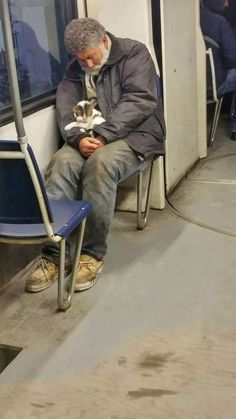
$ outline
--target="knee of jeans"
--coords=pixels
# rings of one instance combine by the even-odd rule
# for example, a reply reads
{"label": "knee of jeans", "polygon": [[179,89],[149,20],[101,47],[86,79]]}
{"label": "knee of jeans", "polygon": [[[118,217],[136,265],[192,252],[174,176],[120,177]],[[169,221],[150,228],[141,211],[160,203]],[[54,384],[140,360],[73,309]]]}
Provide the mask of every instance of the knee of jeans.
{"label": "knee of jeans", "polygon": [[110,154],[106,151],[104,146],[104,148],[99,149],[93,154],[92,154],[86,162],[83,168],[83,178],[84,178],[88,175],[90,175],[96,173],[96,175],[103,176],[103,178],[107,176],[116,178],[117,167],[112,160]]}
{"label": "knee of jeans", "polygon": [[63,152],[63,149],[60,149],[55,155],[51,163],[51,169],[49,165],[49,167],[45,177],[49,178],[55,174],[58,176],[62,176],[65,177],[69,175],[73,177],[79,177],[79,174],[81,169],[77,151],[72,149],[72,152]]}

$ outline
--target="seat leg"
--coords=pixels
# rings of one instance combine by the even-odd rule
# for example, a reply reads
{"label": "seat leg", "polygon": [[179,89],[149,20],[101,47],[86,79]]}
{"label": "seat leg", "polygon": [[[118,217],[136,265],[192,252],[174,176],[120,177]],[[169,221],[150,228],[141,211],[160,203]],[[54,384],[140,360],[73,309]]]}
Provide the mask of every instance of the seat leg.
{"label": "seat leg", "polygon": [[153,156],[150,166],[148,185],[146,197],[145,209],[143,213],[142,208],[142,192],[143,176],[143,172],[138,173],[137,192],[137,229],[142,230],[143,230],[147,223],[149,212],[150,207],[151,193],[153,177],[153,170],[154,158]]}
{"label": "seat leg", "polygon": [[68,281],[66,281],[65,276],[65,239],[62,239],[59,244],[60,248],[59,276],[58,281],[58,309],[65,311],[70,307],[75,288],[76,276],[79,264],[79,262],[85,227],[86,219],[84,219],[79,226],[75,248],[73,265],[71,274],[69,276]]}
{"label": "seat leg", "polygon": [[223,97],[219,99],[219,100],[216,104],[215,109],[214,116],[211,129],[210,134],[208,141],[208,146],[211,146],[214,141],[219,118],[222,105],[223,99]]}
{"label": "seat leg", "polygon": [[230,113],[230,117],[233,117],[235,110],[236,95],[235,91],[233,94],[233,95],[231,107]]}

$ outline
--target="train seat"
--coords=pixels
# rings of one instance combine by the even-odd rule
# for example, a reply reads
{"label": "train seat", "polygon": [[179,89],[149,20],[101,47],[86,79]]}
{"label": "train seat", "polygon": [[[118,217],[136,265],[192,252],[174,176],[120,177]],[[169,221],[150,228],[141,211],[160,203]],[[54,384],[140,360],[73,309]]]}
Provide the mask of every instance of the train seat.
{"label": "train seat", "polygon": [[[0,193],[1,197],[0,204],[0,242],[4,243],[23,244],[44,243],[51,242],[58,243],[60,256],[58,286],[58,307],[62,310],[67,310],[71,304],[72,297],[74,292],[76,278],[86,219],[91,210],[91,205],[88,201],[49,200],[47,196],[41,175],[32,149],[27,143],[23,144],[13,140],[0,140]],[[74,259],[71,273],[66,278],[65,269],[65,240],[74,230],[78,230],[77,238],[74,255]]]}
{"label": "train seat", "polygon": [[[160,184],[161,191],[159,191],[159,201],[162,203],[157,206],[160,208],[164,208],[165,195],[164,186],[164,167],[163,156],[154,155],[138,174],[122,182],[118,191],[116,205],[117,210],[132,210],[136,212],[137,216],[137,230],[143,230],[147,224],[150,209],[152,201],[152,196],[155,173],[162,177]],[[157,92],[160,99],[163,100],[163,93],[162,82],[159,76],[157,76]],[[136,188],[135,201],[133,204],[132,195],[132,189]],[[131,199],[127,198],[127,191]],[[132,180],[135,178],[136,182]]]}
{"label": "train seat", "polygon": [[214,141],[217,127],[221,109],[223,100],[223,97],[219,97],[217,93],[216,79],[214,61],[212,50],[213,49],[209,48],[207,49],[206,50],[206,62],[207,84],[207,104],[215,104],[214,116],[210,130],[210,133],[208,139],[208,146],[211,146]]}

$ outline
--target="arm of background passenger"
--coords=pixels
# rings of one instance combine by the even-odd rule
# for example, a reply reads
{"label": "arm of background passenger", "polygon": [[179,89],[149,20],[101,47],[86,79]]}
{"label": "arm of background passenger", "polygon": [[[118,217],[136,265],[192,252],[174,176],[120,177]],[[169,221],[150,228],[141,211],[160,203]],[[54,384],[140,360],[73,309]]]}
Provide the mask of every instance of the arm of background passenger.
{"label": "arm of background passenger", "polygon": [[75,127],[67,131],[64,129],[66,125],[72,122],[75,122],[75,120],[72,109],[77,102],[81,100],[78,96],[78,89],[76,83],[69,80],[63,79],[57,88],[56,101],[56,110],[57,120],[58,126],[64,141],[72,146],[72,147],[77,148],[80,140],[85,137],[88,137],[89,135],[81,132],[79,128]]}
{"label": "arm of background passenger", "polygon": [[157,109],[157,99],[156,71],[151,57],[146,47],[142,44],[136,44],[132,49],[125,61],[121,79],[122,91],[122,96],[104,123],[94,128],[94,131],[106,138],[108,143],[121,138],[125,138],[126,136],[130,132],[149,117]]}
{"label": "arm of background passenger", "polygon": [[224,19],[222,19],[221,25],[220,30],[221,28],[220,35],[221,33],[220,44],[223,57],[223,61],[226,68],[229,69],[236,68],[236,36],[234,33],[232,28],[228,22]]}

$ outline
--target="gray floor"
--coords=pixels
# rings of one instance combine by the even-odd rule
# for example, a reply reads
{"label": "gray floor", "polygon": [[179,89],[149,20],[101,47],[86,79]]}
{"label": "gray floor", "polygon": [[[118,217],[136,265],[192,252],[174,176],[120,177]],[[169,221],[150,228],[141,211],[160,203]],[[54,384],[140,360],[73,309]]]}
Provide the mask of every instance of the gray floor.
{"label": "gray floor", "polygon": [[24,347],[22,351],[0,375],[0,419],[56,418],[107,419],[154,419],[177,418],[234,419],[236,407],[235,391],[236,381],[236,259],[236,220],[235,216],[236,198],[236,144],[225,137],[226,125],[224,120],[217,131],[217,140],[207,159],[200,162],[170,197],[171,203],[186,216],[222,230],[223,234],[199,227],[176,216],[168,205],[164,211],[151,211],[149,223],[143,232],[135,231],[135,214],[116,213],[104,271],[96,286],[90,290],[75,296],[72,307],[65,313],[57,313],[56,308],[56,285],[42,293],[31,295],[24,293],[24,283],[20,280],[0,298],[1,323],[0,328],[0,343]]}

